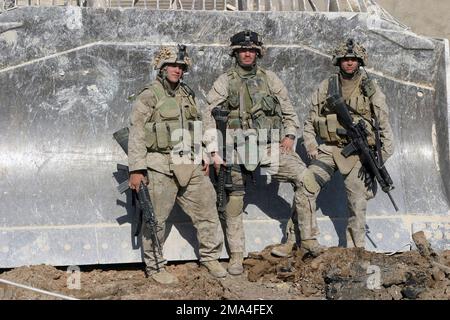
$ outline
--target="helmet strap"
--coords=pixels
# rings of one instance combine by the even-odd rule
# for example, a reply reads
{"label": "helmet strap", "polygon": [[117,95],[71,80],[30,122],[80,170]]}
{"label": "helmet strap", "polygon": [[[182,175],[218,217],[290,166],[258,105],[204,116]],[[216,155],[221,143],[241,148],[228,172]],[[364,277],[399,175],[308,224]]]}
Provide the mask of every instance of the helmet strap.
{"label": "helmet strap", "polygon": [[173,83],[169,81],[167,77],[168,75],[167,70],[165,65],[159,72],[158,75],[159,80],[163,85],[164,89],[165,87],[171,95],[177,89],[181,82],[183,75],[177,83]]}

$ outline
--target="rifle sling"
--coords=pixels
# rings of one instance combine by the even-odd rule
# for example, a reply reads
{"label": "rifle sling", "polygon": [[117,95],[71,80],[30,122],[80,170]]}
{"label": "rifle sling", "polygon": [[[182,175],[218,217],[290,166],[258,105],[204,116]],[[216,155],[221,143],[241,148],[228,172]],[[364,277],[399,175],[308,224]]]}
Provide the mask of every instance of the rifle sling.
{"label": "rifle sling", "polygon": [[[339,79],[339,75],[337,74],[333,74],[329,79],[328,87],[328,91],[327,93],[328,97],[337,96],[342,97],[342,88]],[[349,111],[356,115],[360,116],[362,118],[367,122],[374,128],[376,127],[373,125],[371,120],[366,118],[356,110],[346,103],[345,104]],[[373,111],[372,102],[370,102],[372,113],[374,113]]]}

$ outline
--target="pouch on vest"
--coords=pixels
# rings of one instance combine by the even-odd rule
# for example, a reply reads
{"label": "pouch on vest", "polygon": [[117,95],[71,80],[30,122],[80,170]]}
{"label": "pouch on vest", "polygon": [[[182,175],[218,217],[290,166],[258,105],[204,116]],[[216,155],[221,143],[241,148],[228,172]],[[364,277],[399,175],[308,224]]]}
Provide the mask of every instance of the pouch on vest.
{"label": "pouch on vest", "polygon": [[228,106],[230,110],[234,110],[239,109],[240,103],[240,98],[239,94],[234,94],[229,96],[228,97]]}
{"label": "pouch on vest", "polygon": [[184,112],[186,119],[192,120],[196,120],[197,119],[199,115],[198,114],[197,108],[193,105],[185,105],[184,108]]}
{"label": "pouch on vest", "polygon": [[156,133],[158,144],[159,149],[167,149],[172,146],[181,141],[181,137],[176,141],[171,141],[171,137],[173,132],[181,127],[180,122],[180,110],[178,105],[176,99],[172,98],[167,98],[169,99],[164,99],[162,103],[156,107],[158,109],[161,122],[156,124]]}
{"label": "pouch on vest", "polygon": [[251,111],[253,123],[253,128],[258,129],[268,129],[268,141],[270,141],[270,131],[273,129],[281,129],[282,125],[281,112],[281,107],[277,98],[273,96],[263,96],[259,101],[252,109]]}
{"label": "pouch on vest", "polygon": [[241,121],[239,117],[239,110],[231,110],[228,116],[228,128],[233,129],[241,129]]}
{"label": "pouch on vest", "polygon": [[325,117],[318,117],[317,122],[317,126],[319,130],[319,132],[320,138],[321,138],[326,141],[330,141],[331,140],[329,136],[328,131],[327,122]]}
{"label": "pouch on vest", "polygon": [[170,135],[167,124],[165,122],[161,122],[159,123],[155,123],[155,128],[157,145],[159,149],[166,149],[169,147],[169,143]]}
{"label": "pouch on vest", "polygon": [[261,109],[254,113],[252,113],[253,127],[253,128],[258,129],[266,129],[270,130],[272,125],[271,119],[267,117],[265,113],[261,110]]}
{"label": "pouch on vest", "polygon": [[155,123],[153,122],[149,122],[145,124],[144,128],[145,136],[145,140],[146,146],[147,148],[152,149],[156,147],[156,140],[155,127]]}
{"label": "pouch on vest", "polygon": [[262,109],[266,115],[271,116],[279,115],[278,112],[280,108],[280,104],[277,98],[273,96],[263,96],[261,100],[261,105]]}
{"label": "pouch on vest", "polygon": [[168,99],[164,99],[162,104],[158,106],[157,104],[156,108],[159,112],[160,116],[163,121],[166,120],[171,120],[178,119],[180,112],[179,106],[174,98],[170,98]]}
{"label": "pouch on vest", "polygon": [[328,114],[326,117],[326,122],[328,130],[328,133],[331,141],[337,141],[337,137],[336,130],[338,126],[337,114]]}

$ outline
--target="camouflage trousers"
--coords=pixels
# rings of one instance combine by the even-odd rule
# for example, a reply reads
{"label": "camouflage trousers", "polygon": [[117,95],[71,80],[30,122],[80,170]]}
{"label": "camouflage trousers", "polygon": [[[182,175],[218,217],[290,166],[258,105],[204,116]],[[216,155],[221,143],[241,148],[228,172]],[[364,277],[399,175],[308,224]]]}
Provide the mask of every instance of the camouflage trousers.
{"label": "camouflage trousers", "polygon": [[[245,239],[243,221],[243,214],[245,187],[245,181],[243,175],[240,171],[239,166],[234,165],[231,173],[233,185],[237,190],[233,190],[229,195],[228,200],[224,214],[221,218],[225,231],[225,236],[228,246],[230,252],[245,252]],[[279,159],[278,166],[261,165],[261,168],[265,170],[268,175],[280,182],[285,182],[289,183],[293,186],[295,194],[294,199],[294,208],[299,211],[300,188],[302,179],[302,175],[306,168],[306,166],[297,153],[293,152],[286,153],[279,153]],[[303,232],[309,232],[308,229]]]}
{"label": "camouflage trousers", "polygon": [[[302,240],[315,239],[319,234],[316,217],[316,200],[322,187],[330,181],[336,170],[338,170],[337,166],[332,155],[319,150],[317,158],[312,161],[305,172],[305,176],[313,177],[313,184],[315,182],[315,186],[309,187],[303,183],[300,189],[298,201],[299,207],[297,211],[298,215],[298,222]],[[362,165],[359,160],[347,175],[343,175],[345,188],[348,200],[348,224],[346,230],[347,247],[365,247],[365,235],[366,213],[367,203],[369,199],[373,198],[374,194],[372,189],[366,185],[365,179],[361,169]],[[304,234],[302,230],[313,230],[313,232]],[[290,230],[295,223],[291,221],[288,227]],[[292,230],[289,237],[292,237]],[[316,186],[318,190],[313,190]]]}
{"label": "camouflage trousers", "polygon": [[[218,259],[221,252],[223,241],[223,237],[220,231],[220,224],[216,207],[216,195],[212,184],[210,180],[201,169],[198,165],[186,187],[180,187],[175,177],[160,173],[152,170],[148,170],[149,183],[148,187],[158,225],[158,239],[163,247],[167,233],[166,226],[166,221],[176,201],[191,219],[196,230],[199,247],[200,261],[209,261]],[[158,263],[160,267],[166,264],[166,260],[153,247],[153,243],[151,237],[150,229],[143,222],[142,229],[142,241],[144,261],[147,267],[147,271],[151,273],[158,269]]]}

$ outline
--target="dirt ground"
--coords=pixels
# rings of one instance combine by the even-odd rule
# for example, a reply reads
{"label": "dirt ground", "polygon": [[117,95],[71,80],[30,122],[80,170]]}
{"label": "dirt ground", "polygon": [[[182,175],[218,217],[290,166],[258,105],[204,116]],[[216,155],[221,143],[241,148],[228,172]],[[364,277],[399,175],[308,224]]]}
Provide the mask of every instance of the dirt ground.
{"label": "dirt ground", "polygon": [[[180,281],[177,285],[160,285],[145,277],[140,265],[133,265],[82,267],[80,278],[80,289],[69,289],[67,268],[57,268],[47,265],[29,266],[0,271],[0,278],[41,289],[82,299],[119,299],[210,300],[255,300],[354,299],[383,299],[390,300],[413,299],[450,299],[450,250],[444,251],[432,260],[425,258],[417,251],[411,251],[390,256],[379,253],[368,252],[361,249],[331,248],[315,259],[301,250],[294,251],[291,258],[277,258],[270,255],[270,246],[261,252],[251,253],[245,260],[245,273],[240,276],[229,276],[219,280],[212,278],[204,268],[193,262],[170,264],[167,269],[176,274]],[[23,299],[57,299],[52,297],[8,285],[0,284],[0,298],[8,300]],[[227,266],[227,261],[222,261],[223,265]]]}

